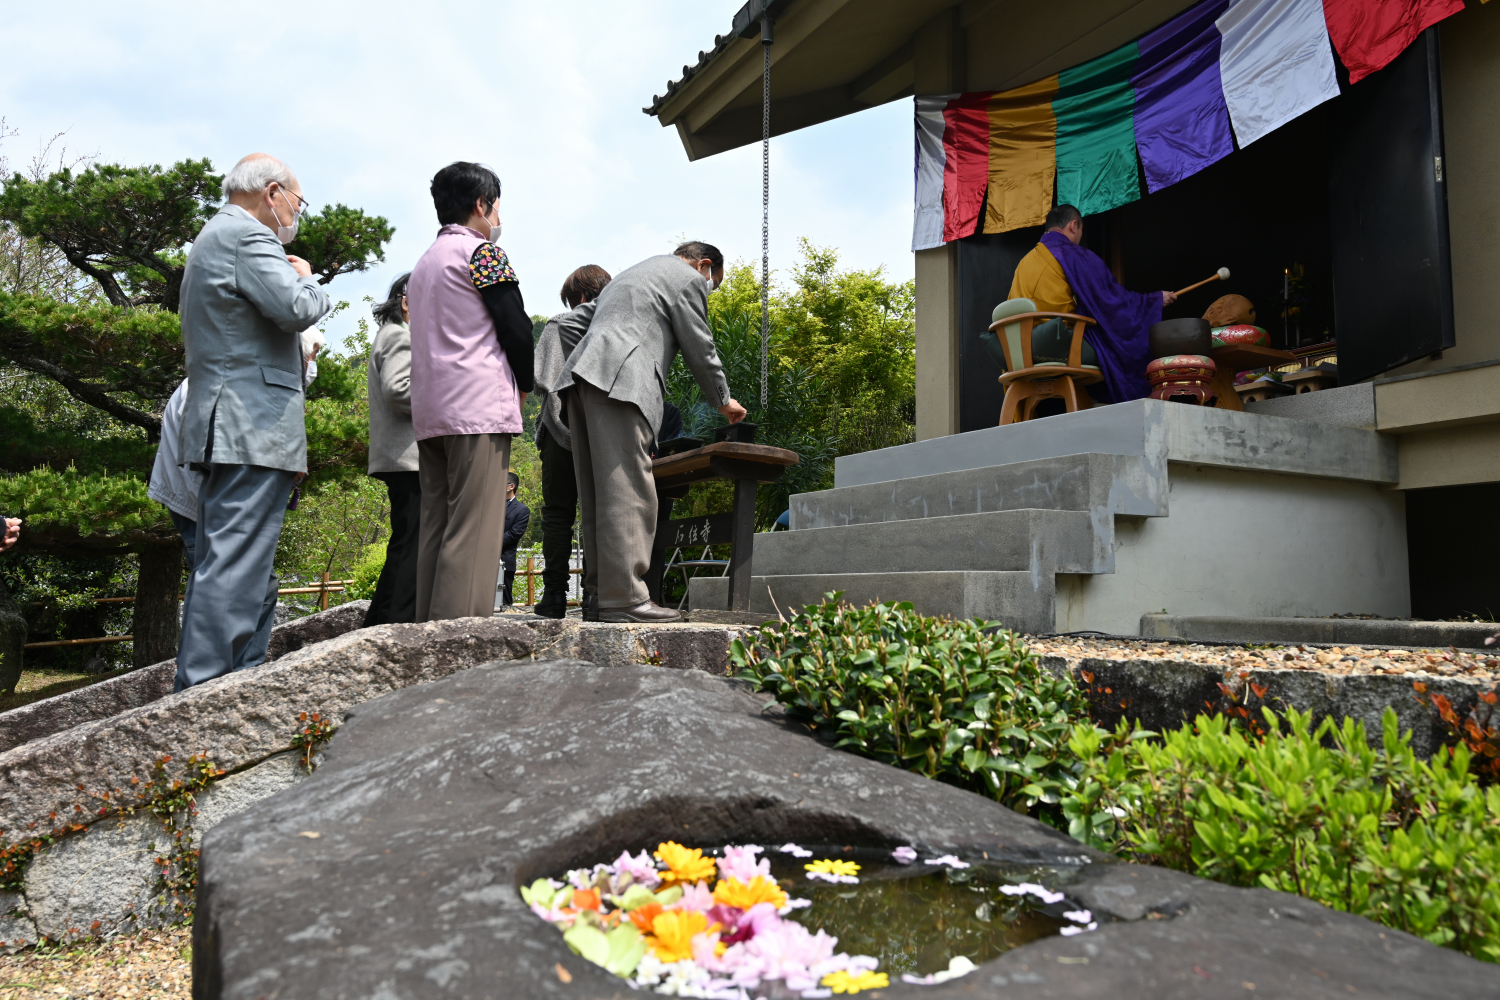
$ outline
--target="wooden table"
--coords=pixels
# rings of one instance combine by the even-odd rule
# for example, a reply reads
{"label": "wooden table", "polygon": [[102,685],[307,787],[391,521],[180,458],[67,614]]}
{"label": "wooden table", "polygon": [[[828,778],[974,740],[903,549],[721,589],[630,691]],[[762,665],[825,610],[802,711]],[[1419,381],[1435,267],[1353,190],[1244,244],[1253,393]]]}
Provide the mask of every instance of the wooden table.
{"label": "wooden table", "polygon": [[1217,373],[1211,385],[1218,396],[1216,407],[1242,412],[1243,406],[1234,385],[1234,378],[1237,372],[1259,368],[1272,368],[1297,361],[1297,357],[1288,352],[1266,347],[1243,345],[1232,345],[1212,349],[1209,354],[1217,366]]}
{"label": "wooden table", "polygon": [[[661,602],[661,576],[664,565],[660,550],[691,545],[730,544],[732,548],[729,569],[729,610],[749,611],[756,491],[758,484],[779,481],[786,468],[800,463],[800,457],[793,451],[766,445],[732,442],[719,442],[653,460],[653,470],[658,494],[659,514],[652,565],[647,580],[653,601]],[[732,513],[671,520],[671,502],[685,495],[692,484],[722,478],[734,480],[734,503]]]}

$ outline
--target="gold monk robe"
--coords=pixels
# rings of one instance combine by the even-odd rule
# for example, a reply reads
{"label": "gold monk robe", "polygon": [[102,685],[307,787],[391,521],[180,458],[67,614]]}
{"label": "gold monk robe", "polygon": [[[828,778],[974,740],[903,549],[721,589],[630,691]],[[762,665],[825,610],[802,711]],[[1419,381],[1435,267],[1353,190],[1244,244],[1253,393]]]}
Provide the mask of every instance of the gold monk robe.
{"label": "gold monk robe", "polygon": [[1045,245],[1040,243],[1019,261],[1007,299],[1027,298],[1035,302],[1037,311],[1077,314],[1074,295],[1060,264]]}

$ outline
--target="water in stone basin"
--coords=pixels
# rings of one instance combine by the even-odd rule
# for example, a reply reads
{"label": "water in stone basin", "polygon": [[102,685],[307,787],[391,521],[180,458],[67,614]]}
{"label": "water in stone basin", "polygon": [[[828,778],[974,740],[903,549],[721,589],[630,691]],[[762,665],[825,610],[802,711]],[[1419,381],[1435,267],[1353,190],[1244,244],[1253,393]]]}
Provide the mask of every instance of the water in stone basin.
{"label": "water in stone basin", "polygon": [[1062,915],[1077,908],[1065,900],[1048,905],[1030,894],[1008,895],[999,888],[1004,885],[1039,884],[1064,891],[1070,872],[1057,869],[1007,866],[976,861],[967,869],[892,862],[888,851],[805,845],[815,857],[853,860],[861,865],[858,884],[834,884],[806,879],[802,860],[772,850],[772,873],[789,893],[812,900],[812,907],[794,911],[790,917],[812,930],[820,928],[839,939],[839,950],[874,956],[893,981],[904,973],[926,975],[946,970],[954,957],[962,956],[979,965],[1019,946],[1075,926]]}
{"label": "water in stone basin", "polygon": [[663,841],[656,849],[565,872],[562,879],[537,879],[521,893],[536,914],[556,926],[574,952],[642,987],[680,996],[736,998],[819,997],[879,988],[894,980],[932,984],[956,978],[1012,948],[1050,935],[1083,933],[1096,927],[1091,914],[1069,903],[1060,887],[1071,880],[1068,869],[1023,867],[946,856],[923,858],[909,846],[891,850],[850,846],[786,844],[768,851],[754,845],[698,849]]}

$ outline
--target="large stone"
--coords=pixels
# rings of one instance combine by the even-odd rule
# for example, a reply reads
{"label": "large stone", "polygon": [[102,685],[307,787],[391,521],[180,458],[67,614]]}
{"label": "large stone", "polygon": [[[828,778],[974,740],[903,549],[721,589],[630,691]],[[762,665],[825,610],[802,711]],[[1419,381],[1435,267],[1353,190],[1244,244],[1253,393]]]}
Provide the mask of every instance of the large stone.
{"label": "large stone", "polygon": [[[96,684],[14,709],[0,714],[0,751],[8,750],[28,742],[89,722],[110,717],[171,695],[177,662],[173,659],[118,676]],[[274,627],[268,647],[268,662],[310,644],[327,640],[361,627],[369,601],[355,601]]]}
{"label": "large stone", "polygon": [[0,583],[0,693],[8,693],[14,689],[22,674],[24,659],[24,647],[28,633],[27,623],[16,607],[5,587]]}
{"label": "large stone", "polygon": [[570,659],[587,661],[602,666],[649,664],[676,669],[693,669],[716,675],[727,674],[729,644],[749,633],[751,627],[741,624],[721,625],[684,622],[664,625],[584,623],[576,619],[556,620],[529,616],[522,619],[538,635],[534,658],[540,660]]}
{"label": "large stone", "polygon": [[37,942],[36,928],[27,911],[24,896],[19,892],[0,891],[0,953],[11,954]]}
{"label": "large stone", "polygon": [[91,823],[103,801],[99,796],[107,789],[124,789],[129,803],[130,778],[151,779],[154,762],[169,756],[167,778],[185,775],[189,756],[205,753],[217,766],[234,772],[290,747],[301,713],[317,712],[337,723],[351,706],[390,691],[435,679],[482,662],[531,656],[536,637],[526,625],[497,618],[473,618],[422,624],[385,625],[357,631],[292,652],[259,667],[239,671],[127,711],[38,739],[0,754],[0,830],[10,842],[16,830],[49,829],[62,822]]}
{"label": "large stone", "polygon": [[807,841],[890,846],[910,843],[927,852],[1079,867],[1070,893],[1106,920],[1094,934],[1032,942],[941,988],[893,986],[881,996],[1187,998],[1249,995],[1251,989],[1280,997],[1489,995],[1494,967],[1283,893],[1223,887],[1174,872],[1115,863],[1045,826],[973,794],[829,748],[741,687],[692,671],[561,663],[491,664],[358,706],[312,778],[221,824],[205,838],[193,952],[195,998],[272,997],[629,997],[624,983],[571,953],[556,930],[533,915],[518,897],[520,883],[668,837],[698,843]]}

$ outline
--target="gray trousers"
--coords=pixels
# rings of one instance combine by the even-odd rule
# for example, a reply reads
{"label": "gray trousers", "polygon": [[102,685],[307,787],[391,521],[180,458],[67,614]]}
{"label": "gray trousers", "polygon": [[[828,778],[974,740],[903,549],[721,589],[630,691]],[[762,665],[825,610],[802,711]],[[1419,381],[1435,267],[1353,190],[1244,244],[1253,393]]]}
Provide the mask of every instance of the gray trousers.
{"label": "gray trousers", "polygon": [[[256,631],[239,656],[239,663],[241,667],[247,662],[253,664],[264,663],[274,622],[274,614],[278,599],[279,579],[273,572]],[[191,593],[193,576],[198,566],[197,548],[198,522],[170,510],[169,514],[181,537],[188,574],[188,579],[184,595],[184,619],[186,604],[186,594]]]}
{"label": "gray trousers", "polygon": [[294,472],[251,465],[213,464],[200,490],[200,515],[192,548],[196,561],[186,593],[174,691],[179,691],[235,670],[256,666],[264,661],[277,599],[278,580],[272,569],[287,502],[296,477]]}
{"label": "gray trousers", "polygon": [[504,537],[507,480],[511,434],[491,433],[430,438],[418,442],[421,503],[417,566],[415,622],[493,616]]}
{"label": "gray trousers", "polygon": [[657,515],[657,498],[649,454],[655,434],[643,413],[634,404],[613,400],[603,391],[580,380],[567,393],[569,425],[580,506],[585,568],[584,588],[598,595],[599,610],[635,607],[650,599],[645,577],[650,565]]}

